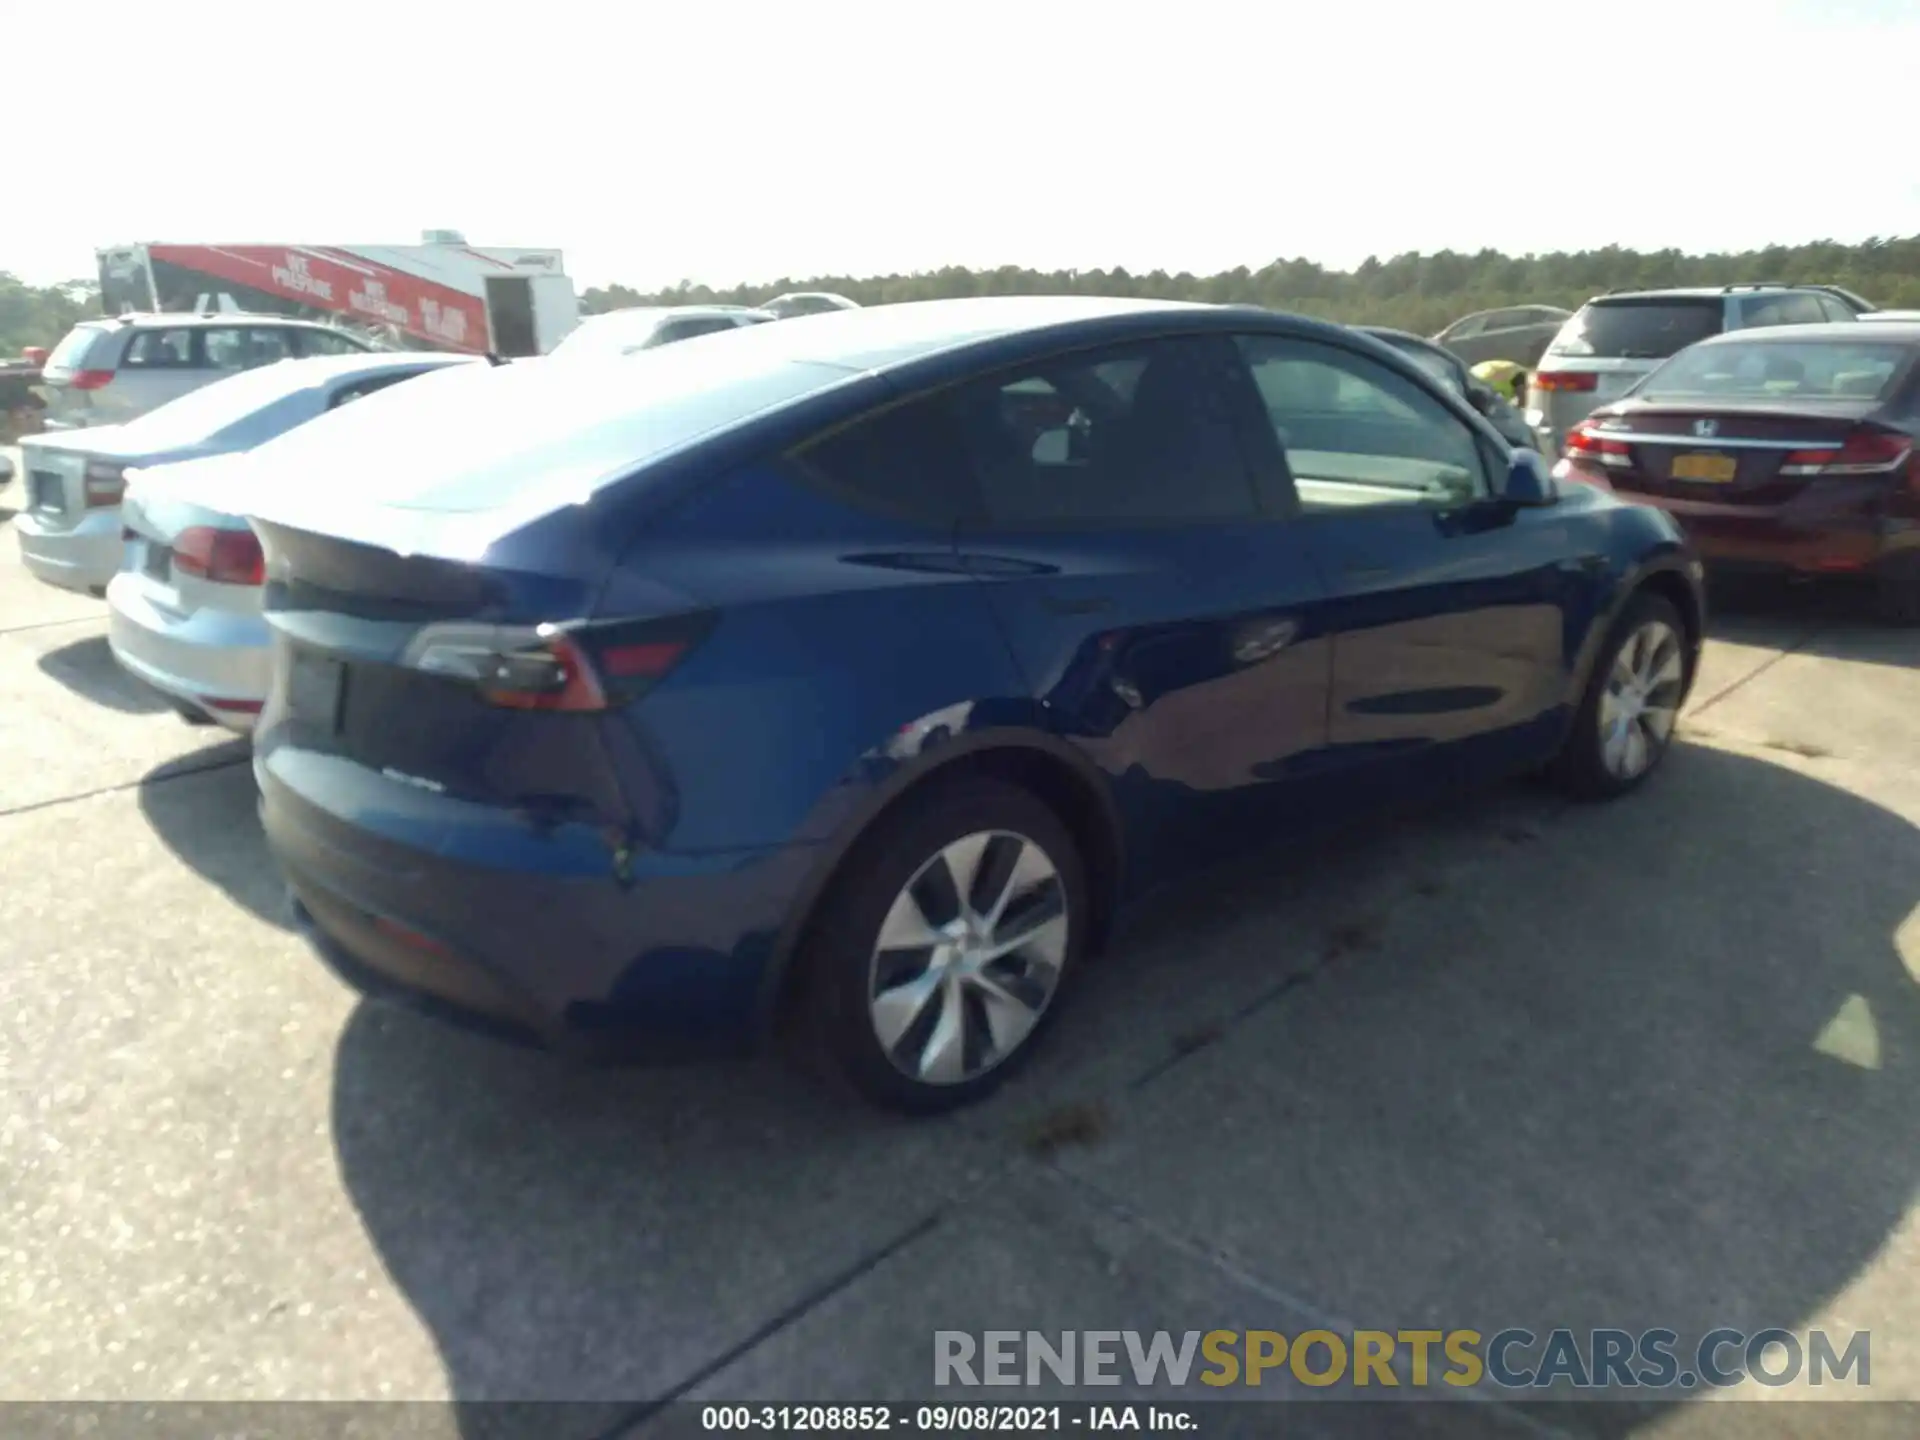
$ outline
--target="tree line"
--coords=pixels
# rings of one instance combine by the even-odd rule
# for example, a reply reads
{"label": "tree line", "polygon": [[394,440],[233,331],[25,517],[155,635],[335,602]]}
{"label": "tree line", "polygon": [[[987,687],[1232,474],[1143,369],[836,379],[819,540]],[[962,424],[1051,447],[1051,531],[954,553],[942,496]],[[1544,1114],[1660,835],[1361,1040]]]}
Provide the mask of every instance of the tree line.
{"label": "tree line", "polygon": [[[928,272],[867,277],[825,275],[719,288],[687,282],[651,293],[618,284],[588,289],[581,296],[585,314],[639,305],[754,303],[791,290],[824,290],[842,294],[864,305],[994,294],[1066,293],[1259,305],[1351,323],[1383,324],[1430,335],[1466,312],[1520,304],[1548,304],[1571,308],[1605,290],[1770,281],[1840,284],[1888,308],[1920,308],[1920,235],[1844,244],[1829,240],[1736,253],[1691,255],[1673,249],[1642,253],[1617,247],[1516,257],[1492,250],[1371,257],[1349,272],[1302,259],[1280,259],[1254,271],[1244,267],[1212,275],[1117,269],[1044,272],[1010,265],[985,271],[954,266]],[[35,288],[0,270],[0,359],[30,345],[52,347],[75,321],[98,310],[97,286],[85,281]]]}
{"label": "tree line", "polygon": [[54,347],[77,320],[98,314],[98,285],[82,281],[43,287],[28,285],[9,272],[0,271],[0,361],[17,356],[28,346]]}
{"label": "tree line", "polygon": [[787,291],[832,291],[865,305],[981,295],[1063,293],[1258,305],[1345,322],[1389,325],[1428,335],[1472,311],[1522,304],[1547,304],[1573,309],[1593,295],[1611,290],[1769,281],[1830,283],[1846,287],[1886,308],[1920,308],[1920,235],[1844,244],[1829,240],[1736,253],[1690,255],[1674,249],[1643,253],[1618,247],[1513,257],[1498,251],[1417,253],[1368,259],[1349,272],[1301,259],[1280,259],[1255,271],[1243,267],[1213,275],[1109,270],[1040,271],[1011,266],[979,271],[955,266],[929,272],[868,277],[825,275],[719,288],[687,282],[651,293],[616,284],[583,292],[585,314],[640,305],[753,304]]}

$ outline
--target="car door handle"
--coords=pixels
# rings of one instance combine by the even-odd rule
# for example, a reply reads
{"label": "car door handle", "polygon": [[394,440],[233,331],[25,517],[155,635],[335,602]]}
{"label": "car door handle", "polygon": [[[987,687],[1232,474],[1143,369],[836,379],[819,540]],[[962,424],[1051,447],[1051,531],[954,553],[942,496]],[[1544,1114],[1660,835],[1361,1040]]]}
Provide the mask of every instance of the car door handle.
{"label": "car door handle", "polygon": [[1347,579],[1355,581],[1371,581],[1386,578],[1393,573],[1392,568],[1387,566],[1371,566],[1356,564],[1350,564],[1343,568],[1343,574]]}
{"label": "car door handle", "polygon": [[1110,597],[1094,596],[1077,598],[1049,597],[1042,600],[1044,608],[1055,614],[1066,615],[1078,615],[1098,613],[1112,609],[1113,603]]}

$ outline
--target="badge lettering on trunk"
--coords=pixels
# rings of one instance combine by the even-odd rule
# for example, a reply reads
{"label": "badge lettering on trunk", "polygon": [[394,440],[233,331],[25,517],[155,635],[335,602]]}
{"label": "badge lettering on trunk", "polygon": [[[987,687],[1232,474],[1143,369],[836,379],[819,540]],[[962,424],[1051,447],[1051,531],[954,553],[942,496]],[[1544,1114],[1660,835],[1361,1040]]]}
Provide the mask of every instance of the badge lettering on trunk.
{"label": "badge lettering on trunk", "polygon": [[1717,421],[1710,419],[1699,419],[1694,422],[1693,431],[1696,436],[1702,438],[1711,438],[1717,435],[1718,429]]}

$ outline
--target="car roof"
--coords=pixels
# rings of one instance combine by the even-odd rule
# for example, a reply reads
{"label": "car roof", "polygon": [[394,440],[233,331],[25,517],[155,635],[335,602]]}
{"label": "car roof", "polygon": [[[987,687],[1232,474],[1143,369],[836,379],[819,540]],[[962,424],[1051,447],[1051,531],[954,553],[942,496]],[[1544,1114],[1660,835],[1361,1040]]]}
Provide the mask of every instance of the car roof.
{"label": "car roof", "polygon": [[[887,370],[946,353],[1019,336],[1083,329],[1091,341],[1126,320],[1157,316],[1188,316],[1227,309],[1202,303],[1086,296],[995,296],[898,303],[797,316],[728,337],[728,344],[753,347],[756,356],[855,372]],[[1270,316],[1272,312],[1244,312]]]}
{"label": "car roof", "polygon": [[76,324],[101,328],[143,329],[148,328],[216,327],[242,323],[266,323],[278,326],[341,331],[342,327],[325,322],[260,312],[138,312],[119,316],[91,317]]}
{"label": "car roof", "polygon": [[1764,283],[1726,286],[1693,286],[1611,291],[1591,297],[1586,303],[1595,304],[1619,301],[1629,302],[1654,299],[1723,299],[1731,295],[1782,292],[1831,292],[1831,287],[1816,285],[1796,285]]}
{"label": "car roof", "polygon": [[[1697,344],[1718,346],[1749,341],[1776,342],[1799,341],[1856,341],[1862,338],[1862,323],[1857,320],[1850,321],[1755,327],[1727,332],[1700,340]],[[1874,343],[1909,341],[1920,341],[1920,320],[1875,322],[1865,332]]]}
{"label": "car roof", "polygon": [[597,332],[619,333],[624,330],[638,330],[663,324],[673,320],[706,318],[731,319],[745,313],[752,313],[748,307],[695,306],[645,306],[625,307],[581,317],[577,329],[593,328]]}
{"label": "car roof", "polygon": [[434,368],[457,363],[479,363],[482,357],[455,352],[371,351],[360,353],[283,359],[265,368],[287,377],[291,389],[303,384],[330,383],[337,380],[376,376],[396,370]]}

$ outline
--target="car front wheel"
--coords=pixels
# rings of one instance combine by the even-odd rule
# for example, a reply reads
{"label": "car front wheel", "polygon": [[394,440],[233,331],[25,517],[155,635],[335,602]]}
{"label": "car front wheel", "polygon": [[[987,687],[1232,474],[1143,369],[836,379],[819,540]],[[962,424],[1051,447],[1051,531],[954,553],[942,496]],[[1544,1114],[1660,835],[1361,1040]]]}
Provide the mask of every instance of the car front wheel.
{"label": "car front wheel", "polygon": [[1659,595],[1644,594],[1631,601],[1609,635],[1556,766],[1556,777],[1566,789],[1581,799],[1607,799],[1637,787],[1662,761],[1670,745],[1690,675],[1683,622],[1673,604]]}
{"label": "car front wheel", "polygon": [[1051,1020],[1087,935],[1088,899],[1084,868],[1071,834],[1051,810],[1023,789],[985,778],[970,778],[938,789],[887,820],[853,852],[815,936],[808,959],[819,1037],[840,1069],[867,1098],[889,1108],[922,1113],[951,1109],[984,1096],[1030,1054]]}

